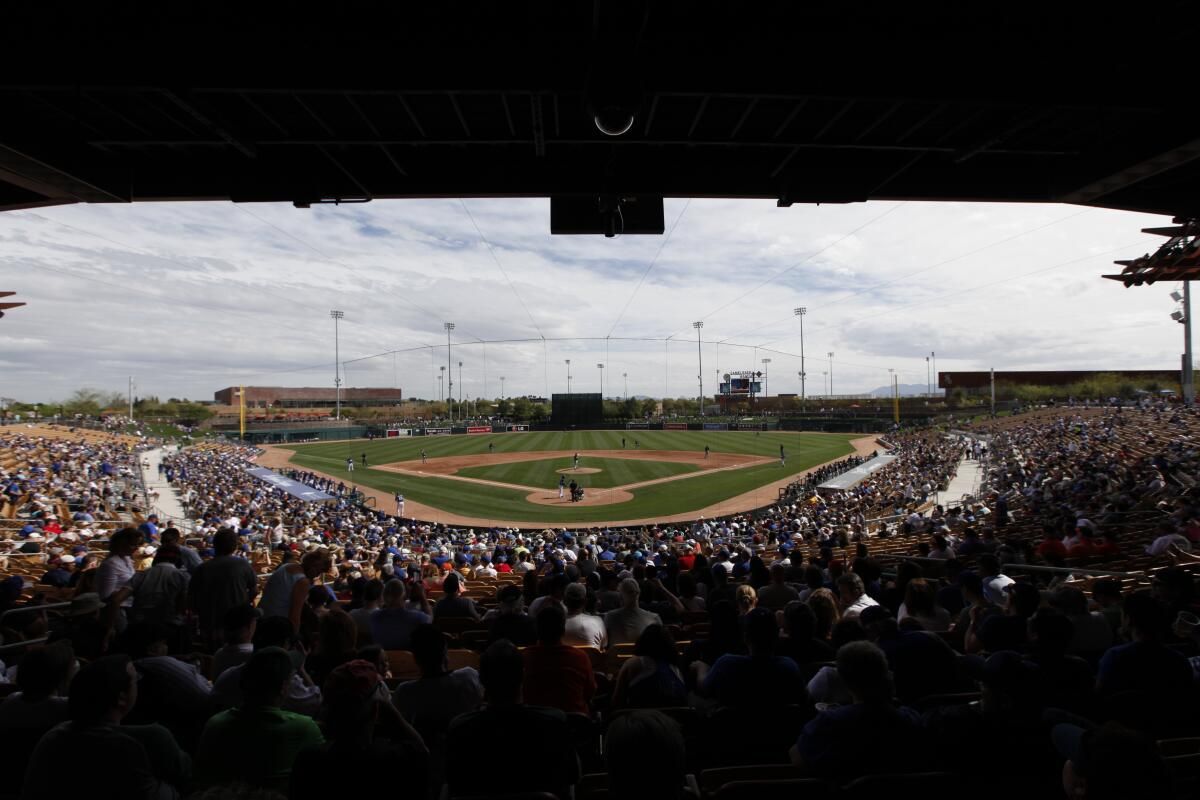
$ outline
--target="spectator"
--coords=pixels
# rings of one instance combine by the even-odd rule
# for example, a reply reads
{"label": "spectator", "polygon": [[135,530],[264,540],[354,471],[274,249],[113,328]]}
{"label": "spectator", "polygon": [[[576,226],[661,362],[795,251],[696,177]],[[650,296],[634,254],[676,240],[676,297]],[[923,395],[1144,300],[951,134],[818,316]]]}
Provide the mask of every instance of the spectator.
{"label": "spectator", "polygon": [[867,642],[853,642],[842,647],[837,653],[837,672],[853,699],[853,704],[823,710],[805,726],[791,753],[792,764],[815,776],[836,776],[839,781],[849,780],[860,775],[921,770],[924,765],[922,732],[918,716],[911,709],[895,707],[892,702],[892,687],[886,656],[878,647]]}
{"label": "spectator", "polygon": [[385,650],[406,650],[410,648],[410,638],[413,631],[418,625],[432,622],[430,617],[422,612],[412,611],[405,608],[405,583],[393,578],[385,584],[383,598],[383,607],[375,612],[370,618],[373,641]]}
{"label": "spectator", "polygon": [[[379,690],[383,680],[373,665],[364,660],[350,660],[333,669],[323,687],[323,715],[327,743],[308,747],[299,753],[291,772],[289,800],[326,800],[346,792],[345,766],[349,764],[355,765],[354,792],[381,798],[396,791],[396,775],[401,775],[406,785],[424,786],[429,755],[419,735],[401,719],[396,719],[396,712],[386,700],[381,700]],[[385,716],[397,724],[405,737],[394,742],[376,737],[377,721]]]}
{"label": "spectator", "polygon": [[643,631],[635,645],[633,657],[627,660],[619,671],[611,703],[614,709],[629,707],[647,708],[684,706],[688,704],[688,692],[683,676],[678,666],[679,656],[675,643],[668,630],[663,625],[651,625]]}
{"label": "spectator", "polygon": [[783,704],[794,704],[803,701],[804,688],[799,669],[793,660],[775,653],[779,632],[774,613],[765,608],[752,610],[745,618],[744,630],[748,655],[730,654],[722,655],[702,679],[699,690],[702,695],[712,697],[722,706],[754,706],[765,693]]}
{"label": "spectator", "polygon": [[1094,664],[1113,643],[1113,632],[1105,618],[1100,614],[1089,611],[1087,598],[1083,591],[1073,586],[1066,586],[1057,590],[1049,603],[1064,615],[1072,624],[1073,634],[1066,652],[1088,659]]}
{"label": "spectator", "polygon": [[112,535],[109,544],[109,554],[96,570],[96,591],[102,601],[109,606],[107,618],[118,632],[123,631],[128,621],[126,615],[128,610],[133,604],[130,587],[130,583],[136,572],[132,558],[141,543],[142,535],[136,528],[123,528]]}
{"label": "spectator", "polygon": [[202,787],[238,782],[265,789],[286,790],[297,755],[306,748],[319,746],[323,741],[321,731],[310,717],[282,710],[280,706],[295,671],[290,654],[281,648],[267,647],[257,651],[240,670],[241,702],[237,708],[219,713],[208,721],[200,741],[196,763],[196,784]]}
{"label": "spectator", "polygon": [[162,547],[177,546],[180,554],[181,566],[191,577],[201,564],[202,560],[199,554],[195,549],[184,544],[179,530],[173,527],[168,527],[162,533],[160,541]]}
{"label": "spectator", "polygon": [[774,610],[781,610],[791,602],[799,599],[799,592],[785,582],[786,576],[786,569],[782,563],[776,563],[769,568],[770,583],[758,590],[758,605]]}
{"label": "spectator", "polygon": [[815,618],[814,637],[820,641],[829,641],[834,627],[841,619],[841,613],[834,595],[829,589],[821,588],[810,593],[807,603],[812,610]]}
{"label": "spectator", "polygon": [[180,635],[183,630],[187,598],[187,591],[190,575],[180,567],[181,560],[180,551],[176,545],[162,545],[155,553],[152,568],[135,573],[130,583],[133,595],[133,603],[129,613],[132,622],[144,622],[167,626],[172,629],[172,649],[180,649]]}
{"label": "spectator", "polygon": [[786,606],[782,613],[783,626],[787,635],[778,641],[776,651],[779,655],[791,658],[803,670],[808,665],[833,661],[837,652],[824,640],[816,638],[816,617],[811,607],[806,603],[795,600]]}
{"label": "spectator", "polygon": [[879,604],[866,594],[862,578],[854,572],[847,572],[838,577],[836,584],[839,592],[839,599],[842,619],[854,619],[866,608]]}
{"label": "spectator", "polygon": [[355,625],[349,614],[339,608],[334,608],[320,618],[318,641],[316,650],[308,656],[304,666],[316,685],[323,686],[327,678],[335,668],[356,658],[357,648]]}
{"label": "spectator", "polygon": [[248,661],[253,651],[252,643],[256,629],[258,618],[257,610],[252,606],[247,604],[233,607],[226,612],[223,623],[223,635],[225,644],[214,654],[212,673],[215,681],[226,669],[243,664]]}
{"label": "spectator", "polygon": [[371,615],[382,606],[382,599],[384,584],[379,578],[373,578],[365,583],[363,589],[362,606],[354,609],[349,612],[357,631],[357,639],[360,644],[366,644],[373,641],[371,632],[370,621]]}
{"label": "spectator", "polygon": [[[254,652],[268,648],[284,649],[290,653],[294,668],[282,702],[282,709],[314,717],[318,713],[321,701],[320,688],[311,679],[304,668],[304,651],[295,649],[298,645],[295,629],[286,617],[267,617],[258,622],[254,635]],[[228,667],[213,684],[213,696],[219,708],[232,708],[242,704],[241,677],[246,664]]]}
{"label": "spectator", "polygon": [[906,619],[914,619],[924,630],[937,633],[949,631],[952,623],[950,613],[937,604],[937,593],[933,584],[923,578],[916,578],[908,582],[905,591],[905,599],[897,615],[897,621],[902,622]]}
{"label": "spectator", "polygon": [[560,709],[567,713],[590,714],[589,703],[596,690],[596,683],[590,660],[585,652],[563,643],[566,619],[563,609],[557,605],[546,605],[537,617],[538,643],[524,651],[524,674],[523,695],[526,703]]}
{"label": "spectator", "polygon": [[[678,724],[661,712],[650,710],[635,710],[620,715],[609,725],[606,737],[606,755],[608,763],[609,791],[613,797],[641,797],[677,800],[685,796],[686,756],[684,738]],[[645,767],[647,753],[654,753],[654,768],[647,771]]]}
{"label": "spectator", "polygon": [[524,597],[520,588],[515,585],[508,585],[497,592],[498,608],[487,613],[482,620],[487,626],[489,645],[504,638],[519,646],[527,646],[533,644],[537,639],[536,628],[532,619],[524,611]]}
{"label": "spectator", "polygon": [[1125,728],[1113,721],[1097,728],[1088,729],[1072,724],[1058,724],[1052,730],[1053,742],[1059,753],[1066,761],[1062,769],[1062,787],[1068,797],[1084,800],[1121,800],[1132,797],[1162,798],[1170,796],[1170,778],[1166,766],[1153,741],[1142,734]]}
{"label": "spectator", "polygon": [[226,612],[233,607],[252,604],[257,592],[257,579],[253,569],[246,560],[234,555],[237,544],[237,535],[231,528],[220,528],[213,537],[215,556],[201,565],[195,572],[189,585],[189,605],[198,617],[201,634],[211,645],[217,643]]}
{"label": "spectator", "polygon": [[[0,702],[0,733],[10,746],[20,747],[19,735],[31,745],[23,751],[27,758],[38,738],[52,727],[67,720],[69,715],[67,688],[77,669],[77,663],[69,641],[60,641],[53,644],[29,649],[21,660],[16,679],[17,691]],[[5,754],[0,754],[5,764],[16,764]]]}
{"label": "spectator", "polygon": [[444,596],[434,605],[433,619],[448,618],[463,618],[478,621],[480,617],[474,603],[471,599],[460,596],[460,576],[456,573],[452,572],[446,576],[442,585]]}
{"label": "spectator", "polygon": [[638,604],[640,593],[640,588],[636,580],[629,578],[620,582],[621,608],[605,613],[604,620],[610,645],[635,642],[645,628],[654,624],[663,624],[659,615],[642,610]]}
{"label": "spectator", "polygon": [[587,589],[582,583],[572,583],[564,591],[563,600],[567,613],[565,633],[563,641],[567,645],[593,647],[603,651],[607,648],[607,630],[603,618],[586,613]]}
{"label": "spectator", "polygon": [[[69,698],[70,721],[58,725],[44,735],[35,748],[25,773],[23,800],[55,800],[66,797],[136,798],[155,800],[177,798],[190,772],[190,759],[181,752],[168,731],[159,725],[125,726],[119,724],[137,703],[138,687],[137,673],[127,656],[119,655],[100,658],[84,666],[71,682]],[[85,756],[91,764],[106,765],[104,769],[62,769],[63,754]]]}
{"label": "spectator", "polygon": [[1097,689],[1103,695],[1135,689],[1166,697],[1175,692],[1184,692],[1192,686],[1192,673],[1190,665],[1185,656],[1163,644],[1170,622],[1164,609],[1156,599],[1146,592],[1138,592],[1127,597],[1123,606],[1123,628],[1130,640],[1128,644],[1115,646],[1109,649],[1100,660],[1097,678]]}
{"label": "spectator", "polygon": [[526,705],[522,702],[523,660],[519,651],[509,642],[502,640],[491,645],[481,657],[480,678],[485,690],[487,704],[483,709],[462,715],[452,723],[447,736],[447,753],[471,752],[482,742],[539,742],[540,767],[536,769],[512,770],[500,782],[486,770],[455,769],[447,772],[450,795],[484,796],[522,792],[547,792],[568,798],[580,776],[579,765],[573,746],[565,715],[559,710]]}
{"label": "spectator", "polygon": [[298,630],[301,626],[303,611],[309,592],[317,578],[331,569],[331,557],[327,551],[318,549],[306,552],[299,563],[285,563],[280,565],[265,583],[259,606],[264,616],[287,616]]}

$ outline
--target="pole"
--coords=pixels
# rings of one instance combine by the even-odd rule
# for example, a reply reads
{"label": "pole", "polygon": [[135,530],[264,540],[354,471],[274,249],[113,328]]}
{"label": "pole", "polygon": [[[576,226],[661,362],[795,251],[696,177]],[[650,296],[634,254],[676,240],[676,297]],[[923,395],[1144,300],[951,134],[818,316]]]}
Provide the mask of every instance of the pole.
{"label": "pole", "polygon": [[571,393],[571,380],[570,367],[571,359],[565,359],[565,362],[567,370],[567,393],[569,397]]}
{"label": "pole", "polygon": [[505,400],[505,393],[504,389],[505,377],[500,375],[501,389],[501,400]]}
{"label": "pole", "polygon": [[455,324],[451,322],[445,322],[444,326],[447,336],[447,365],[448,381],[446,395],[447,402],[450,404],[451,419],[452,423],[454,419],[453,398],[453,366],[451,354],[451,332],[455,329]]}
{"label": "pole", "polygon": [[900,418],[900,409],[898,383],[898,375],[893,374],[893,388],[894,410],[894,422],[899,426]]}
{"label": "pole", "polygon": [[239,441],[245,441],[245,391],[244,386],[240,386],[238,394],[239,396]]}
{"label": "pole", "polygon": [[828,352],[829,364],[829,393],[832,398],[833,392],[833,360],[834,352]]}
{"label": "pole", "polygon": [[1183,304],[1184,322],[1185,348],[1183,362],[1182,387],[1185,405],[1192,406],[1195,400],[1195,390],[1193,372],[1192,339],[1191,330],[1192,323],[1190,309],[1190,281],[1184,280]]}
{"label": "pole", "polygon": [[936,363],[936,353],[931,350],[932,370],[933,374],[937,374]]}
{"label": "pole", "polygon": [[991,417],[995,418],[995,386],[994,367],[990,371],[990,383],[991,405]]}
{"label": "pole", "polygon": [[932,392],[931,387],[930,358],[926,356],[927,372],[927,398],[931,396]]}
{"label": "pole", "polygon": [[704,404],[702,356],[701,339],[701,330],[704,325],[703,321],[695,321],[692,326],[697,330],[698,373],[699,389],[699,410],[700,416],[704,416]]}
{"label": "pole", "polygon": [[628,382],[627,384],[628,373],[624,371],[623,375],[624,381],[624,398],[627,403],[628,400]]}
{"label": "pole", "polygon": [[335,325],[335,404],[336,409],[335,414],[335,419],[340,420],[340,388],[341,384],[340,369],[339,320],[344,317],[344,312],[339,310],[330,310],[330,316],[334,319]]}
{"label": "pole", "polygon": [[463,392],[462,381],[462,370],[463,362],[459,361],[458,363],[460,380],[459,385],[459,397],[458,399],[459,413],[461,417],[462,411]]}
{"label": "pole", "polygon": [[800,376],[801,388],[802,410],[806,410],[806,377],[805,358],[804,335],[803,319],[807,312],[806,307],[799,307],[794,309],[794,314],[799,317],[800,321],[801,364]]}
{"label": "pole", "polygon": [[131,422],[133,421],[133,417],[132,382],[132,376],[129,376],[128,381],[128,393],[127,397],[128,401],[128,414]]}

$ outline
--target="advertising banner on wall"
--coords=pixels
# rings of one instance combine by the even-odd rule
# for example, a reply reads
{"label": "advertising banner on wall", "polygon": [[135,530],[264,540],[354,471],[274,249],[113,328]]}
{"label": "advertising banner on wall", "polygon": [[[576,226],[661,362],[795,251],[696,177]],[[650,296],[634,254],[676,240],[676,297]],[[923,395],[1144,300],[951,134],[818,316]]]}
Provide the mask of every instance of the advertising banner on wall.
{"label": "advertising banner on wall", "polygon": [[671,422],[663,423],[663,430],[688,430],[688,424],[686,423]]}
{"label": "advertising banner on wall", "polygon": [[490,425],[486,426],[469,426],[465,429],[467,434],[488,434],[492,433],[492,429]]}
{"label": "advertising banner on wall", "polygon": [[426,436],[445,435],[450,435],[452,431],[449,427],[430,427],[424,429]]}
{"label": "advertising banner on wall", "polygon": [[511,432],[528,432],[530,427],[526,424],[513,424],[507,426],[507,430]]}
{"label": "advertising banner on wall", "polygon": [[703,430],[710,431],[720,431],[729,429],[729,423],[703,423]]}

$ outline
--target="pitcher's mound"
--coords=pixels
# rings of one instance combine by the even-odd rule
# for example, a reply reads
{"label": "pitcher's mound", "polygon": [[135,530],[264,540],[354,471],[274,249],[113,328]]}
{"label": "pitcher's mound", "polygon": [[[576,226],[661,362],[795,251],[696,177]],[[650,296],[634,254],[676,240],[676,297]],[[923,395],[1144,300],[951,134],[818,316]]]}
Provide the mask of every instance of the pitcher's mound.
{"label": "pitcher's mound", "polygon": [[601,470],[597,468],[592,468],[582,467],[580,468],[565,468],[556,470],[557,473],[568,475],[574,475],[591,474],[601,472]]}

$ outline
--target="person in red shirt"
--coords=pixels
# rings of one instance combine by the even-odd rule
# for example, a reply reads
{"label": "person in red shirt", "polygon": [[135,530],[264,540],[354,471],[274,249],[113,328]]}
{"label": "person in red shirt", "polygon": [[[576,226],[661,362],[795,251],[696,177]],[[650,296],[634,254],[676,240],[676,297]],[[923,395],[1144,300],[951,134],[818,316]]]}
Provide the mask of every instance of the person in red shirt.
{"label": "person in red shirt", "polygon": [[507,563],[507,559],[505,556],[501,556],[496,559],[495,568],[498,573],[512,573],[512,567]]}
{"label": "person in red shirt", "polygon": [[1067,558],[1067,549],[1062,540],[1062,536],[1060,532],[1047,530],[1044,539],[1038,546],[1035,551],[1038,556],[1044,559],[1055,558]]}
{"label": "person in red shirt", "polygon": [[692,546],[687,546],[681,550],[677,560],[680,571],[686,572],[693,569],[695,560],[695,553]]}
{"label": "person in red shirt", "polygon": [[565,631],[566,615],[562,607],[556,604],[546,604],[536,617],[538,643],[523,651],[524,664],[523,697],[525,704],[555,708],[567,713],[590,714],[589,703],[596,690],[596,682],[589,657],[582,650],[561,644]]}

